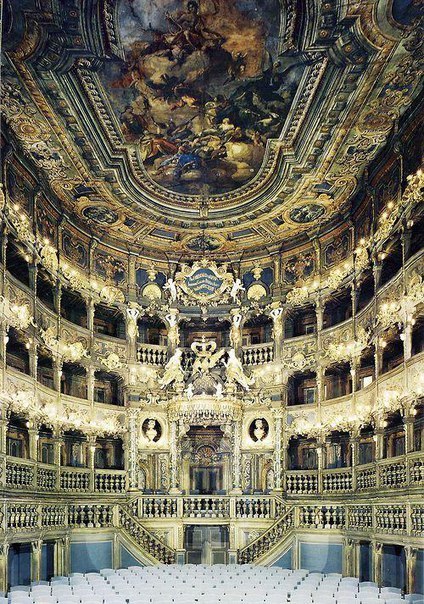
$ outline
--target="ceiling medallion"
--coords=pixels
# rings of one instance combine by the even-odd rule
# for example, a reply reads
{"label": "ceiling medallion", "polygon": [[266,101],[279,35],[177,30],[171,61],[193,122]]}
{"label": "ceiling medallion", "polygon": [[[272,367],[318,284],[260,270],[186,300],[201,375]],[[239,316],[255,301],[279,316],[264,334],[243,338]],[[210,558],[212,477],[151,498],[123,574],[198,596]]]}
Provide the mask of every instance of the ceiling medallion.
{"label": "ceiling medallion", "polygon": [[325,212],[325,208],[319,204],[311,203],[295,207],[291,210],[289,215],[291,220],[297,223],[302,224],[313,222],[322,216]]}

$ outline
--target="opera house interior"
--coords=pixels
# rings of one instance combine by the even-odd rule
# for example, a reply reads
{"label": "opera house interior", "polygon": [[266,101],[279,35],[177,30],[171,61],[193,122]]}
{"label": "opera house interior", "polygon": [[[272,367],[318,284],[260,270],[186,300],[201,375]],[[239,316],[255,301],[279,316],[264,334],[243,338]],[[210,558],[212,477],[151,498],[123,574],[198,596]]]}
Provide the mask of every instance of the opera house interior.
{"label": "opera house interior", "polygon": [[244,604],[424,604],[424,245],[423,98],[424,5],[422,0],[2,0],[0,256],[0,604]]}

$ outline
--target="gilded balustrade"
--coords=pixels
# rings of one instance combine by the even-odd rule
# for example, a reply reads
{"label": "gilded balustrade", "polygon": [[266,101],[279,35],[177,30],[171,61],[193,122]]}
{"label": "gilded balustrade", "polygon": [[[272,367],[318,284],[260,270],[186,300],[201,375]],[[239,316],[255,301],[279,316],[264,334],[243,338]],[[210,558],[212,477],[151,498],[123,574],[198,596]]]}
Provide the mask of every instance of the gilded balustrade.
{"label": "gilded balustrade", "polygon": [[242,349],[242,363],[247,366],[255,366],[273,362],[274,358],[274,346],[272,342],[248,346],[244,346]]}

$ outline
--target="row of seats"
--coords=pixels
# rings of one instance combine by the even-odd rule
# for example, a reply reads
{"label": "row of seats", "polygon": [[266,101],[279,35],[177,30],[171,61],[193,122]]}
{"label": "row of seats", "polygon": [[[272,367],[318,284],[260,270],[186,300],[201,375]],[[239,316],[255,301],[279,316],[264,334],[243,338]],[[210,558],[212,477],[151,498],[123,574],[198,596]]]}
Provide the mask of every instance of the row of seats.
{"label": "row of seats", "polygon": [[275,567],[261,567],[250,565],[216,565],[210,566],[189,564],[184,566],[164,565],[152,567],[131,566],[127,569],[103,569],[98,573],[74,573],[67,577],[55,577],[49,582],[37,582],[27,586],[12,587],[7,597],[0,599],[0,604],[195,604],[253,604],[424,604],[424,597],[419,594],[402,595],[400,589],[389,587],[380,588],[373,582],[361,582],[356,578],[332,574],[312,573],[304,569],[294,571]]}

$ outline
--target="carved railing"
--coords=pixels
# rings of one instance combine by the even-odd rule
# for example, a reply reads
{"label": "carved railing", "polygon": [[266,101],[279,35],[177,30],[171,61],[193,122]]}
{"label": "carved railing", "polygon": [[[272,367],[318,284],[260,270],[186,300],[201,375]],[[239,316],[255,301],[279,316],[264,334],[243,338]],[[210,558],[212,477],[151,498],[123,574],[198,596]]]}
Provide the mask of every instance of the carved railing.
{"label": "carved railing", "polygon": [[401,488],[407,486],[407,465],[406,458],[402,457],[400,460],[396,459],[389,459],[383,460],[378,463],[378,476],[379,486],[382,488]]}
{"label": "carved railing", "polygon": [[183,515],[187,518],[198,518],[202,517],[207,518],[230,518],[230,505],[229,498],[225,497],[185,497],[183,501]]}
{"label": "carved railing", "polygon": [[295,471],[287,471],[285,474],[286,490],[288,495],[306,495],[318,493],[318,471],[314,470],[297,470]]}
{"label": "carved railing", "polygon": [[133,503],[133,512],[140,518],[148,519],[159,518],[226,518],[249,519],[274,519],[282,514],[284,508],[283,504],[273,496],[192,496],[187,497],[151,496],[146,495],[138,497]]}
{"label": "carved railing", "polygon": [[125,493],[126,489],[126,472],[123,470],[95,470],[94,481],[94,490],[98,493],[115,493],[113,494]]}
{"label": "carved railing", "polygon": [[134,507],[138,516],[144,518],[175,518],[179,516],[178,506],[178,499],[174,497],[140,497],[138,500],[139,504]]}
{"label": "carved railing", "polygon": [[377,505],[375,508],[375,521],[377,530],[379,533],[402,534],[406,534],[407,529],[406,522],[407,524],[406,517],[407,511],[406,506],[401,505],[389,506],[385,505],[383,506]]}
{"label": "carved railing", "polygon": [[166,365],[167,361],[167,347],[163,346],[148,344],[142,344],[138,346],[138,360],[143,364],[158,366],[162,366]]}
{"label": "carved railing", "polygon": [[175,550],[169,547],[146,530],[136,518],[127,510],[121,507],[119,509],[119,526],[132,540],[151,556],[158,561],[164,564],[173,564],[175,561]]}
{"label": "carved railing", "polygon": [[236,507],[236,518],[275,518],[272,505],[274,500],[268,497],[253,497],[251,498],[237,498],[235,503]]}
{"label": "carved railing", "polygon": [[60,473],[60,486],[61,490],[71,492],[88,492],[90,489],[90,470],[83,468],[70,468],[61,468]]}
{"label": "carved railing", "polygon": [[57,482],[58,472],[57,468],[47,465],[38,464],[37,467],[36,479],[37,481],[37,489],[45,491],[54,491],[57,487]]}
{"label": "carved railing", "polygon": [[254,562],[266,554],[274,547],[285,540],[290,534],[294,526],[294,508],[290,508],[285,512],[283,516],[279,519],[267,530],[254,540],[238,551],[238,564],[249,564]]}
{"label": "carved railing", "polygon": [[352,490],[352,468],[341,468],[343,469],[324,470],[322,476],[323,492],[340,493],[348,492]]}
{"label": "carved railing", "polygon": [[376,467],[375,463],[355,467],[356,469],[356,487],[358,491],[370,490],[376,488],[377,484],[377,474]]}
{"label": "carved railing", "polygon": [[262,364],[273,362],[274,358],[274,346],[272,342],[270,343],[266,343],[254,345],[243,347],[242,352],[242,364],[249,366],[264,365]]}
{"label": "carved railing", "polygon": [[345,524],[345,506],[339,505],[313,505],[309,506],[300,506],[299,515],[299,527],[304,528],[323,528],[327,529],[332,528],[344,528]]}
{"label": "carved railing", "polygon": [[90,504],[88,505],[70,505],[68,509],[68,526],[75,528],[103,528],[113,526],[113,505],[96,505]]}
{"label": "carved railing", "polygon": [[17,489],[28,489],[33,487],[35,474],[33,464],[13,458],[9,458],[6,462],[6,486]]}

